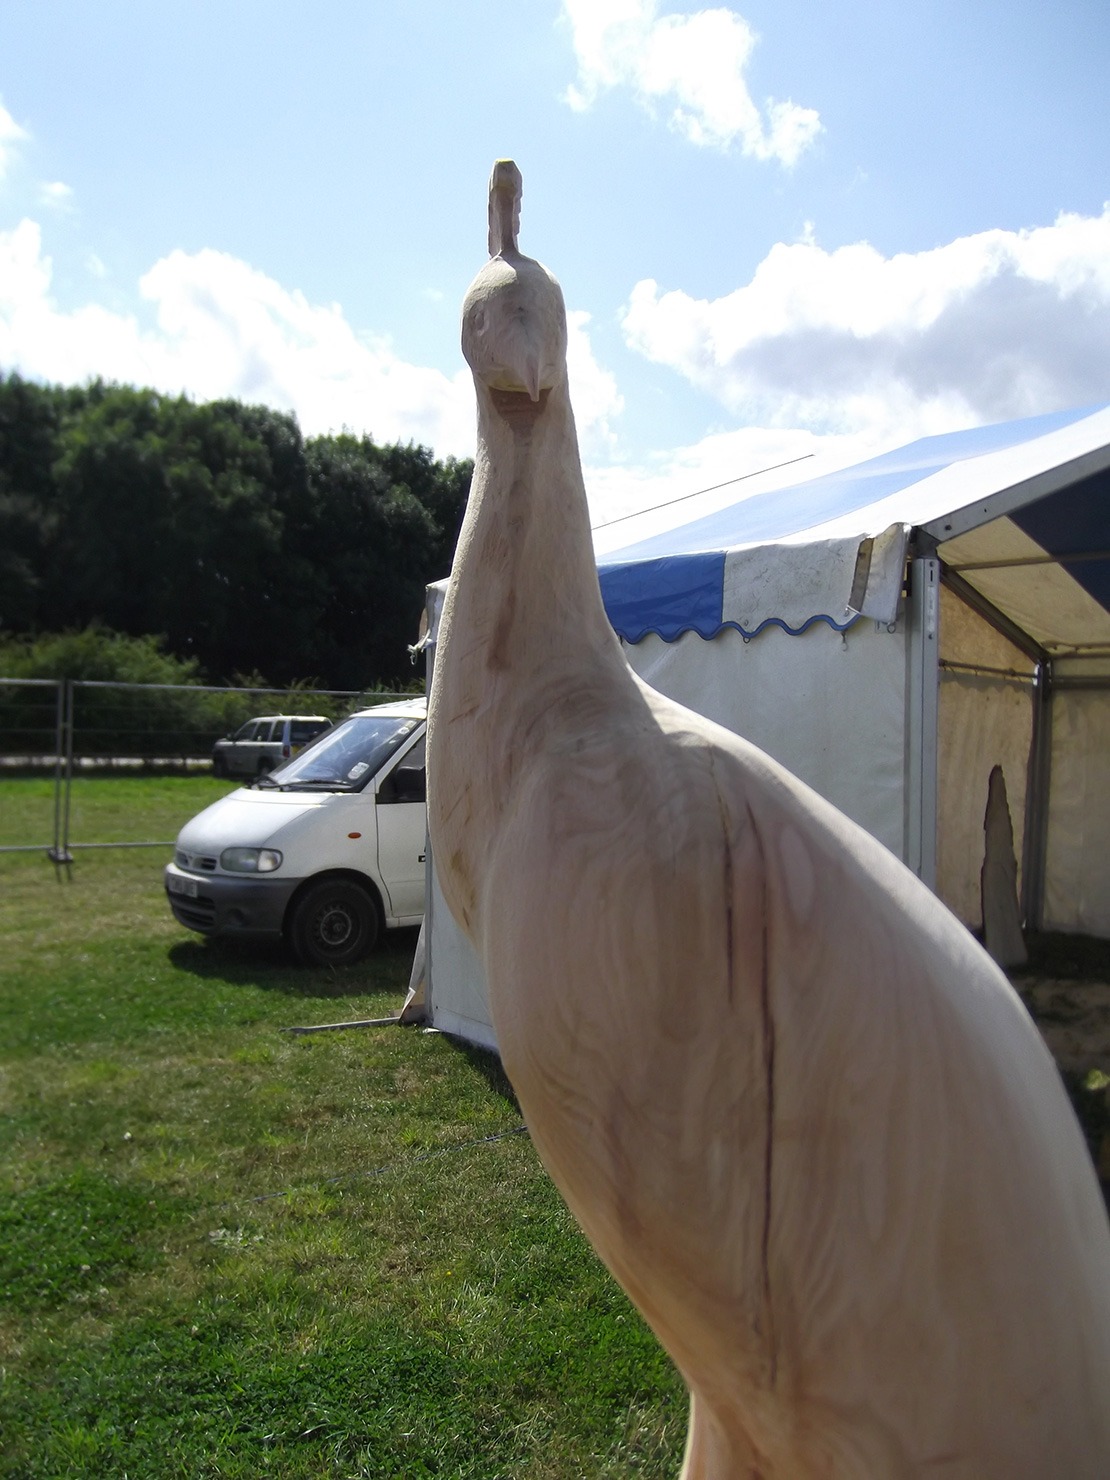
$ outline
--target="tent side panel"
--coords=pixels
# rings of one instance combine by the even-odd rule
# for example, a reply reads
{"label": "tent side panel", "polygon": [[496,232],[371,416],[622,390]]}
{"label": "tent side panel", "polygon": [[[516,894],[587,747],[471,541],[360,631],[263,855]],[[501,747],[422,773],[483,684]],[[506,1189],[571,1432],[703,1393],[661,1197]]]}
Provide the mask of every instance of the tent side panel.
{"label": "tent side panel", "polygon": [[431,858],[430,911],[428,989],[431,1021],[436,1028],[487,1048],[496,1049],[496,1041],[490,1018],[484,972],[468,940],[454,919],[443,897]]}
{"label": "tent side panel", "polygon": [[1048,827],[1048,849],[1044,928],[1110,938],[1110,691],[1093,689],[1060,689],[1052,698],[1051,787]]}
{"label": "tent side panel", "polygon": [[654,688],[756,744],[890,848],[899,858],[903,858],[906,702],[905,634],[901,625],[894,633],[862,619],[843,635],[819,623],[798,637],[770,627],[750,642],[729,628],[709,642],[689,632],[671,645],[652,634],[624,650],[631,667]]}

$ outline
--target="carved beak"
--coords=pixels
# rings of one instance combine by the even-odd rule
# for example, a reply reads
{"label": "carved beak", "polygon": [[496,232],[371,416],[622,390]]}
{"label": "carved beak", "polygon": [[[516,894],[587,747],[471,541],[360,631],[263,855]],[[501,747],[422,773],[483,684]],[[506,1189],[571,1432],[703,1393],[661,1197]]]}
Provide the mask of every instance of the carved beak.
{"label": "carved beak", "polygon": [[538,402],[541,383],[541,368],[540,357],[536,355],[531,355],[523,368],[522,381],[532,401]]}
{"label": "carved beak", "polygon": [[532,402],[538,402],[542,390],[549,388],[552,381],[551,370],[545,350],[543,329],[530,317],[522,314],[513,324],[501,346],[500,364],[495,376],[488,382],[501,389],[527,393]]}

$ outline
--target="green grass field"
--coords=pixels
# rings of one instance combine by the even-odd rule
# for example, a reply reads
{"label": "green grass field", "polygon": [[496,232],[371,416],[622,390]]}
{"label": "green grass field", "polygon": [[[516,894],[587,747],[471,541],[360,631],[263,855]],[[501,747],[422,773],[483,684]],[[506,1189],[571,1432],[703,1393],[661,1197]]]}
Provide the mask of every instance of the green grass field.
{"label": "green grass field", "polygon": [[[685,1432],[685,1393],[668,1361],[586,1245],[541,1169],[496,1061],[434,1034],[392,1027],[299,1037],[281,1031],[294,1025],[390,1015],[400,1008],[415,938],[407,931],[358,968],[311,972],[292,967],[279,948],[220,947],[176,926],[161,895],[162,850],[79,853],[69,880],[37,854],[0,857],[0,1476],[17,1477],[396,1477],[554,1480],[677,1474]],[[198,808],[228,788],[206,777],[81,779],[74,791],[74,840],[170,838]],[[50,839],[53,805],[48,781],[0,780],[0,843]]]}

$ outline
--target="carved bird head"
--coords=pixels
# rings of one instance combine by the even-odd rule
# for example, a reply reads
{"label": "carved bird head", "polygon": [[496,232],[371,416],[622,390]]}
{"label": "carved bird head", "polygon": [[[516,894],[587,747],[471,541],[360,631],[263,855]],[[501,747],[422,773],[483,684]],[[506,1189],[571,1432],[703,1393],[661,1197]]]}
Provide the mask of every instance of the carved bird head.
{"label": "carved bird head", "polygon": [[490,259],[471,284],[463,304],[462,351],[477,380],[494,391],[526,393],[533,402],[565,378],[567,336],[565,310],[561,290],[555,278],[542,264],[519,253],[516,243],[522,185],[520,172],[512,160],[497,161],[490,180],[489,237]]}

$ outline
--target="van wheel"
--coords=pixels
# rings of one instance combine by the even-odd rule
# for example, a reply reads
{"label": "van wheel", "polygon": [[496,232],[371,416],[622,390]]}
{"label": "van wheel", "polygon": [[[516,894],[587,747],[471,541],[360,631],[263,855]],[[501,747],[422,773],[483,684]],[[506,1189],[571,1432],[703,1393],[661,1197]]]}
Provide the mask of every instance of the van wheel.
{"label": "van wheel", "polygon": [[297,960],[303,965],[345,965],[361,960],[376,943],[379,931],[379,917],[375,903],[363,888],[347,879],[324,880],[309,888],[294,904],[286,929],[288,942]]}

